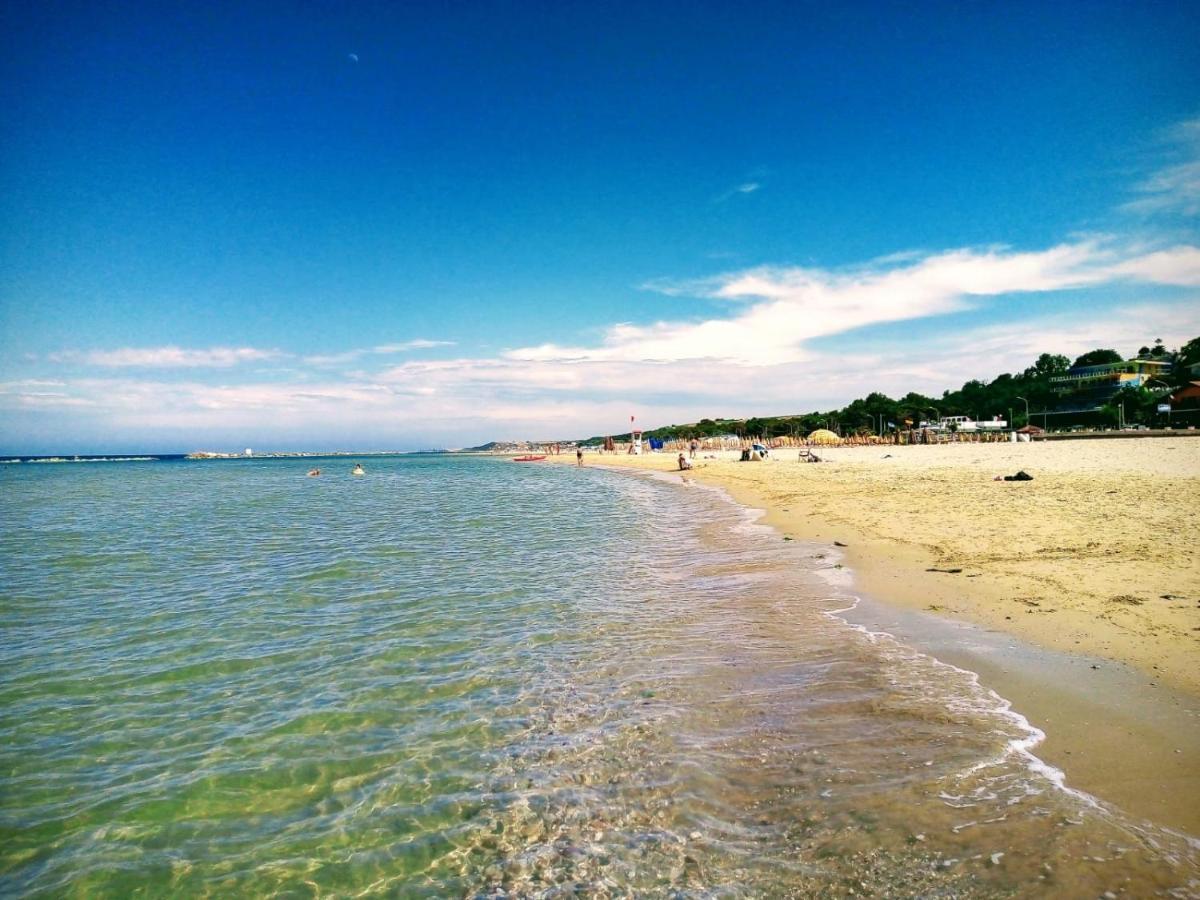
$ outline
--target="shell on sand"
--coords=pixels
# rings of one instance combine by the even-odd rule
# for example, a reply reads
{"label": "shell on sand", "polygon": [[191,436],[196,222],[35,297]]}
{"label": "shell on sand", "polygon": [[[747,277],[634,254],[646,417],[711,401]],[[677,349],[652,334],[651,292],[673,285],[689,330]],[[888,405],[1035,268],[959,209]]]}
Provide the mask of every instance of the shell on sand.
{"label": "shell on sand", "polygon": [[807,439],[810,443],[819,444],[835,444],[840,442],[838,435],[831,431],[826,429],[818,429],[809,434]]}

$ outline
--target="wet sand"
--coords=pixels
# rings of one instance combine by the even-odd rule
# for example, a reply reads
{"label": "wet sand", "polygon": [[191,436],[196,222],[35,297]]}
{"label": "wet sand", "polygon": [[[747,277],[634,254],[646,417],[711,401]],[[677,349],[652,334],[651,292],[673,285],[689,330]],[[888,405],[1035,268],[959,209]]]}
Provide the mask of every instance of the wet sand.
{"label": "wet sand", "polygon": [[[873,611],[907,640],[973,671],[1048,735],[1037,755],[1067,772],[1068,783],[1160,824],[1200,835],[1200,570],[1195,551],[1200,528],[1200,437],[1163,439],[827,449],[822,464],[800,464],[795,450],[780,450],[772,460],[756,464],[701,457],[687,476],[726,489],[737,501],[766,511],[765,520],[789,538],[826,545],[853,574],[857,591],[886,605]],[[666,471],[676,469],[674,453],[641,456],[586,456],[589,464]],[[992,477],[1022,469],[1034,476],[1030,482],[995,482]],[[948,636],[935,624],[941,620],[975,629]]]}

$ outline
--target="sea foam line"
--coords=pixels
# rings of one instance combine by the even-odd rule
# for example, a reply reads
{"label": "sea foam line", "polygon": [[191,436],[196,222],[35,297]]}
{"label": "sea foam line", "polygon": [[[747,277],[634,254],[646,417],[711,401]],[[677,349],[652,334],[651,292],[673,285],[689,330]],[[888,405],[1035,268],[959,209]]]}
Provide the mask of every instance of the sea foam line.
{"label": "sea foam line", "polygon": [[[1046,734],[1015,709],[1011,701],[981,683],[979,673],[952,664],[910,646],[890,632],[871,629],[848,620],[843,614],[851,612],[862,602],[861,596],[821,597],[821,603],[850,603],[840,608],[819,610],[823,615],[863,635],[874,644],[885,641],[908,662],[917,661],[946,669],[966,677],[967,684],[979,694],[974,712],[995,714],[1009,721],[1025,736],[1009,740],[996,756],[973,765],[956,775],[963,780],[982,770],[1000,765],[1010,758],[1019,758],[1028,772],[1043,779],[1054,789],[1080,803],[1112,825],[1161,852],[1168,852],[1153,836],[1157,832],[1183,842],[1191,851],[1200,851],[1200,838],[1149,822],[1139,825],[1096,796],[1067,784],[1065,772],[1042,759],[1032,751],[1046,739]],[[737,511],[744,521],[733,530],[761,536],[780,534],[774,527],[761,521],[766,516],[767,510],[741,504],[722,486],[702,483],[675,472],[639,471],[622,468],[597,466],[604,469],[709,492]],[[809,541],[803,542],[832,554],[836,563],[811,570],[833,587],[849,588],[854,582],[852,570],[839,561],[844,559],[844,554]],[[984,700],[990,700],[992,705],[984,705]]]}

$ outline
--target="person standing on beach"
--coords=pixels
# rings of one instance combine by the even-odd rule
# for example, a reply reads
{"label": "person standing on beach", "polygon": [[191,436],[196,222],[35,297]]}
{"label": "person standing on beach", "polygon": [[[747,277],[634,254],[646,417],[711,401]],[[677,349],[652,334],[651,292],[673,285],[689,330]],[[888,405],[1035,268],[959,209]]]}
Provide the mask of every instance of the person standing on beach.
{"label": "person standing on beach", "polygon": [[698,442],[694,437],[689,444],[689,458],[694,459],[699,446]]}
{"label": "person standing on beach", "polygon": [[583,467],[583,452],[582,447],[578,447],[576,452],[577,466]]}

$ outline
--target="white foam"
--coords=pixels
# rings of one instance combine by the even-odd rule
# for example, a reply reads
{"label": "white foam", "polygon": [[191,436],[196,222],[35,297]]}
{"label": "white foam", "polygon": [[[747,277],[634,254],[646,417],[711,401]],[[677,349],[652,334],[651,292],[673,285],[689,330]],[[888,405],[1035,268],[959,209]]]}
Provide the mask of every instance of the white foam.
{"label": "white foam", "polygon": [[[821,612],[858,632],[876,645],[887,643],[907,661],[919,660],[964,676],[971,688],[982,695],[977,699],[990,701],[991,705],[977,705],[974,711],[999,715],[1017,728],[1024,735],[1008,741],[995,756],[971,765],[956,776],[963,781],[989,768],[999,767],[1011,759],[1021,760],[1026,770],[1060,793],[1082,804],[1086,809],[1134,837],[1161,851],[1167,850],[1153,837],[1156,832],[1183,842],[1192,850],[1200,850],[1200,838],[1161,826],[1135,823],[1096,796],[1068,785],[1065,772],[1041,759],[1032,751],[1047,738],[1045,733],[1012,707],[1012,703],[992,689],[982,686],[978,673],[949,663],[905,645],[895,635],[883,630],[876,631],[847,620],[843,614],[855,610],[862,601],[858,596],[849,605]],[[1020,802],[1027,797],[1042,794],[1035,784],[1027,784],[1024,797],[1019,796],[1008,799],[1009,806]],[[846,598],[830,597],[825,602],[844,602]],[[991,798],[980,795],[975,798],[981,801]],[[947,794],[942,799],[951,799]]]}
{"label": "white foam", "polygon": [[[1012,702],[981,683],[979,673],[944,661],[931,654],[917,650],[886,630],[875,630],[849,620],[845,615],[857,609],[864,600],[853,593],[854,572],[844,564],[844,554],[829,545],[796,541],[797,547],[819,549],[826,554],[826,560],[797,559],[806,562],[827,562],[808,570],[841,595],[821,598],[820,602],[838,606],[820,610],[823,615],[855,631],[874,645],[892,653],[899,660],[927,665],[960,675],[964,689],[957,701],[945,697],[947,703],[967,713],[998,716],[1018,734],[1006,742],[993,757],[972,764],[954,776],[963,781],[1014,760],[1043,785],[1079,803],[1088,811],[1099,816],[1149,845],[1165,852],[1153,834],[1167,835],[1183,842],[1192,850],[1200,850],[1200,839],[1171,829],[1147,823],[1139,826],[1092,794],[1068,785],[1065,772],[1041,759],[1034,751],[1046,738],[1046,734],[1012,707]],[[767,511],[739,504],[723,487],[699,483],[678,473],[641,473],[660,481],[708,492],[740,511],[741,521],[730,529],[736,533],[770,538],[771,546],[780,536],[773,527],[761,522]],[[1023,794],[1008,798],[1008,806],[1042,794],[1046,789],[1035,782],[1023,785]],[[996,800],[994,792],[990,798],[979,794],[976,801]],[[986,820],[982,824],[1004,820],[1002,816]]]}

